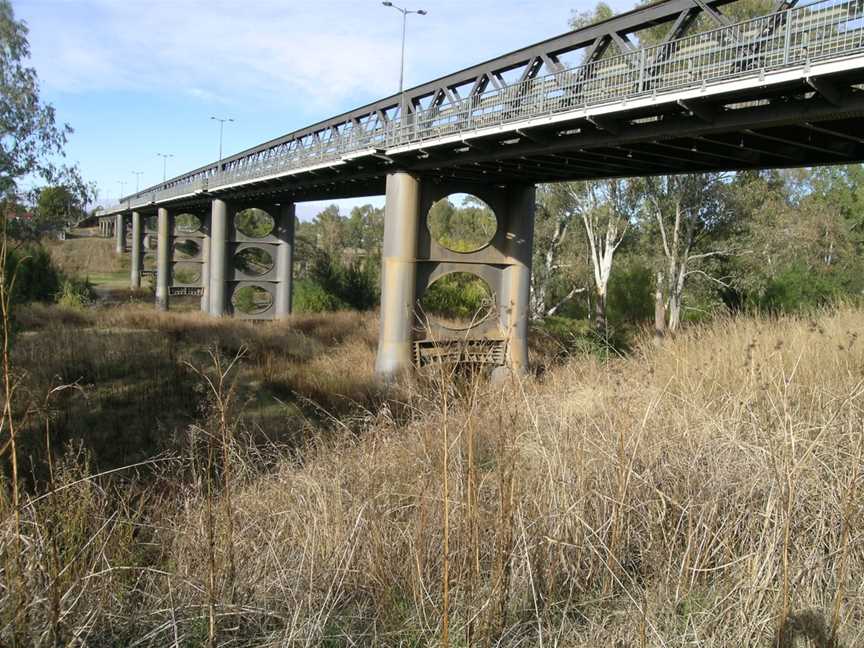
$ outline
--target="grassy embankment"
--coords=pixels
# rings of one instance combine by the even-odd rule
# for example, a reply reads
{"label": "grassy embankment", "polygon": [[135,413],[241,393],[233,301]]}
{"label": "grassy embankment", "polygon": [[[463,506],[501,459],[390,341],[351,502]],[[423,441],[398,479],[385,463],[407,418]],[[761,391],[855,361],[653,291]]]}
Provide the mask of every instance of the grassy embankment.
{"label": "grassy embankment", "polygon": [[[99,422],[83,422],[88,415],[116,418],[115,439],[149,432],[162,451],[155,463],[93,479],[83,454],[68,453],[45,472],[24,505],[18,541],[7,503],[3,512],[3,637],[86,637],[91,645],[202,645],[212,636],[216,645],[439,645],[445,626],[454,645],[665,646],[793,646],[792,634],[811,635],[815,646],[859,646],[864,641],[864,340],[859,340],[864,312],[850,307],[810,318],[728,320],[692,330],[658,348],[643,343],[626,359],[573,358],[523,382],[496,386],[479,379],[432,374],[382,395],[371,376],[376,321],[372,316],[337,314],[259,326],[125,307],[77,314],[55,309],[25,311],[15,359],[23,377],[20,407],[35,402],[25,429],[37,454],[61,427],[61,410],[85,440]],[[85,375],[77,389],[56,393],[44,408],[46,388]],[[144,458],[142,445],[111,460],[112,464]],[[216,342],[222,347],[218,368],[204,350]],[[246,356],[225,371],[242,346]],[[137,411],[119,410],[115,396]]]}

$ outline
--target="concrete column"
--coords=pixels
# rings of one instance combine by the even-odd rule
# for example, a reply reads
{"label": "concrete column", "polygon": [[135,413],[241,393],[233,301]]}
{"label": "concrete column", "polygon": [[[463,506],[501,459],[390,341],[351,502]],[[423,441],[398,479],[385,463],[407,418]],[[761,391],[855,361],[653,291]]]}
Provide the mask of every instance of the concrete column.
{"label": "concrete column", "polygon": [[171,220],[168,210],[160,207],[157,212],[157,273],[156,300],[157,308],[162,311],[167,311],[169,306],[169,292],[171,268]]}
{"label": "concrete column", "polygon": [[209,313],[210,273],[210,246],[211,240],[209,230],[205,225],[202,229],[204,233],[204,237],[200,239],[201,249],[201,258],[202,262],[201,269],[201,279],[202,293],[200,305],[200,309],[202,313]]}
{"label": "concrete column", "polygon": [[125,227],[125,214],[117,214],[115,217],[115,250],[117,254],[122,254],[126,252]]}
{"label": "concrete column", "polygon": [[130,279],[131,287],[134,291],[141,288],[141,271],[143,267],[142,242],[142,218],[139,212],[133,211],[131,216],[132,222],[131,263],[131,272]]}
{"label": "concrete column", "polygon": [[509,315],[508,330],[507,365],[516,372],[525,372],[528,368],[528,335],[530,283],[536,191],[534,185],[509,187],[509,216],[507,244],[507,255],[516,263],[508,268],[504,277],[506,303]]}
{"label": "concrete column", "polygon": [[280,240],[277,254],[276,265],[277,278],[275,306],[276,317],[281,318],[290,315],[292,311],[293,279],[293,260],[295,229],[295,205],[292,203],[282,204],[277,235]]}
{"label": "concrete column", "polygon": [[214,316],[223,316],[226,311],[227,240],[228,220],[228,208],[225,201],[215,198],[212,203],[210,230],[209,261],[209,313]]}
{"label": "concrete column", "polygon": [[420,182],[412,176],[403,172],[388,174],[386,184],[385,226],[382,265],[382,277],[379,342],[376,363],[376,373],[390,377],[412,367],[412,333],[415,315],[416,285],[416,260],[420,218],[419,208]]}

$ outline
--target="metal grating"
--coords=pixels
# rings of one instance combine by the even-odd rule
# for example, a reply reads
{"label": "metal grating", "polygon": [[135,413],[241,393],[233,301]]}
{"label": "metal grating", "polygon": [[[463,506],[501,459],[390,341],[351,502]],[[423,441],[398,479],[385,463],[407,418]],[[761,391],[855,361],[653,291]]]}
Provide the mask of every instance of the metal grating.
{"label": "metal grating", "polygon": [[414,342],[414,362],[417,367],[446,364],[467,364],[501,366],[505,364],[506,352],[506,342],[502,340],[458,340],[436,341],[423,340]]}

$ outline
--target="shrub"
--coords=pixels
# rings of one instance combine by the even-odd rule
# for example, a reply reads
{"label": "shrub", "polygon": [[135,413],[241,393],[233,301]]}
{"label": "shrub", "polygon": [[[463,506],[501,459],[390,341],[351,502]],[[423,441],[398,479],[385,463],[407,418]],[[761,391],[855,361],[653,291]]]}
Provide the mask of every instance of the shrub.
{"label": "shrub", "polygon": [[93,302],[95,296],[91,285],[87,280],[74,277],[70,278],[63,278],[60,289],[56,295],[56,300],[59,305],[72,308],[82,308]]}
{"label": "shrub", "polygon": [[846,292],[836,276],[813,272],[803,266],[793,266],[780,273],[768,281],[763,293],[756,303],[759,307],[770,312],[794,313],[820,307],[835,301],[840,295]]}
{"label": "shrub", "polygon": [[14,249],[10,249],[7,260],[7,281],[11,281],[13,277],[15,282],[12,297],[13,303],[24,303],[36,301],[52,301],[60,290],[63,276],[53,263],[49,252],[41,245],[34,244],[24,246]]}
{"label": "shrub", "polygon": [[335,295],[328,291],[315,281],[307,280],[299,280],[294,283],[293,310],[297,313],[317,313],[347,309],[349,306]]}

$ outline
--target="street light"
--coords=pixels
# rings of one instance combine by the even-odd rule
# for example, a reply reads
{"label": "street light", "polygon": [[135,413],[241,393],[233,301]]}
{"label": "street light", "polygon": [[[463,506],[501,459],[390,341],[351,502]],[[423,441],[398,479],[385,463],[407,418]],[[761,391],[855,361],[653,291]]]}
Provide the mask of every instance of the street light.
{"label": "street light", "polygon": [[218,121],[220,125],[219,136],[219,157],[218,159],[221,167],[222,156],[223,134],[223,130],[225,122],[234,122],[234,119],[229,117],[219,118],[211,115],[210,119],[213,120]]}
{"label": "street light", "polygon": [[402,33],[401,61],[400,66],[400,72],[399,93],[403,93],[404,77],[405,49],[407,18],[408,14],[416,14],[422,16],[427,15],[427,11],[422,9],[416,10],[407,10],[397,6],[393,2],[387,1],[382,2],[383,6],[392,8],[402,13],[403,18]]}
{"label": "street light", "polygon": [[140,171],[133,171],[132,174],[136,176],[136,194],[139,192],[140,188],[140,176],[144,173]]}
{"label": "street light", "polygon": [[157,153],[157,155],[163,159],[163,182],[165,182],[167,178],[167,159],[175,156],[173,154],[169,154]]}
{"label": "street light", "polygon": [[118,199],[118,203],[122,200],[124,192],[126,181],[120,180],[117,181],[120,186],[120,193]]}

